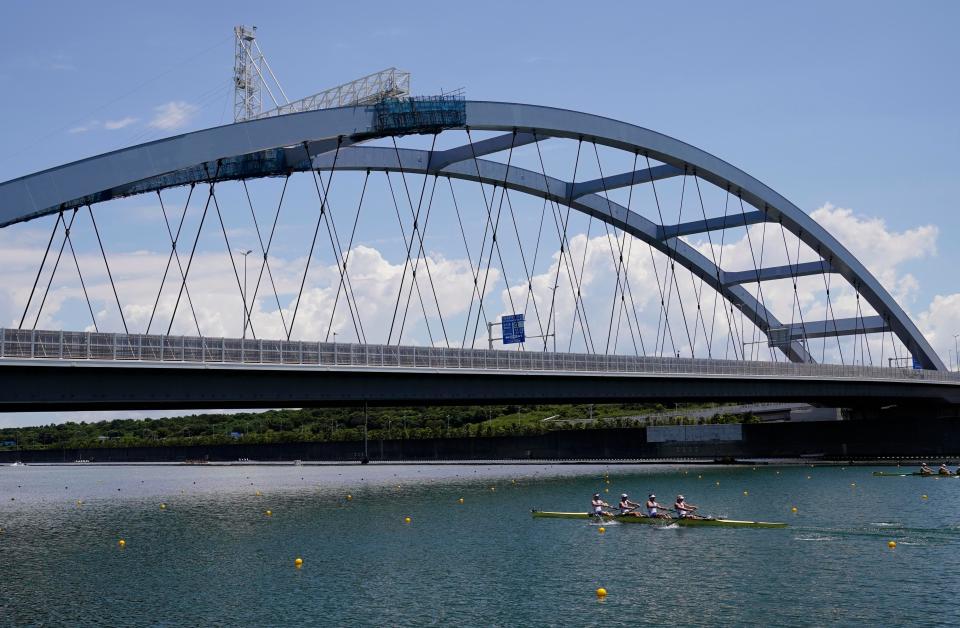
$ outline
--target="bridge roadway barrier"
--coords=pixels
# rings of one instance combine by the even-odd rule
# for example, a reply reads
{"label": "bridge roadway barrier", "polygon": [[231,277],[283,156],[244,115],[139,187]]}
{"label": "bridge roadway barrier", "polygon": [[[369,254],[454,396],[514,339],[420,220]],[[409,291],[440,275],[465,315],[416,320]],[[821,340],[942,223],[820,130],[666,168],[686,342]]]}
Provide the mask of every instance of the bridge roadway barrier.
{"label": "bridge roadway barrier", "polygon": [[500,350],[86,332],[1,329],[0,336],[0,410],[58,408],[240,408],[369,403],[388,405],[435,403],[522,402],[598,402],[660,400],[806,401],[848,407],[861,403],[881,405],[907,400],[937,405],[960,404],[960,374],[939,371],[824,364],[812,364]]}

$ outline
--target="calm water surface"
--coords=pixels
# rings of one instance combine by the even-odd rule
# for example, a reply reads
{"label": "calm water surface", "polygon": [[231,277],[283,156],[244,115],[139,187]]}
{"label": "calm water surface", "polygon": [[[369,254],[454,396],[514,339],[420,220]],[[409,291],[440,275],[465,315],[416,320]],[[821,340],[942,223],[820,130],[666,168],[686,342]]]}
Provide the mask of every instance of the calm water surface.
{"label": "calm water surface", "polygon": [[[642,624],[763,626],[886,625],[960,625],[960,480],[871,477],[872,468],[834,467],[391,466],[341,467],[92,466],[0,468],[0,625],[92,625],[115,626],[433,625],[500,626],[553,625],[613,626]],[[591,493],[603,490],[611,503],[625,490],[638,501],[653,489],[664,503],[680,492],[705,512],[737,518],[790,522],[785,530],[683,529],[607,524],[605,535],[585,520],[532,520],[530,508],[586,511]],[[610,594],[600,603],[593,592],[602,585]],[[293,567],[296,556],[304,559],[302,570]]]}

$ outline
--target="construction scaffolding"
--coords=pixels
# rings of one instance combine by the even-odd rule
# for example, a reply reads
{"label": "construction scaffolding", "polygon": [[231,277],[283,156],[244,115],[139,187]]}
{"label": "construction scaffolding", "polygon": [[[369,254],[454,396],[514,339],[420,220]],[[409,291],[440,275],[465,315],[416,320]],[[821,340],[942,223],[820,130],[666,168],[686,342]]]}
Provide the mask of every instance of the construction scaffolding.
{"label": "construction scaffolding", "polygon": [[439,95],[402,98],[385,98],[375,104],[377,133],[397,135],[420,133],[435,133],[445,129],[465,126],[466,119],[465,100],[462,91]]}

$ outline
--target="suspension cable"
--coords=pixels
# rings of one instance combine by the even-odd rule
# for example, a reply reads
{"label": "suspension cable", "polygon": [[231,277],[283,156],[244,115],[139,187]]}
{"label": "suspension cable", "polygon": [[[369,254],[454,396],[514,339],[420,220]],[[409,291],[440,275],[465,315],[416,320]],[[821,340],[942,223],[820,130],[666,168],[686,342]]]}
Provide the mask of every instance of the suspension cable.
{"label": "suspension cable", "polygon": [[[709,342],[712,349],[716,322],[716,314],[717,304],[721,296],[721,291],[723,287],[721,280],[722,262],[724,250],[725,236],[727,230],[725,228],[721,230],[721,239],[719,247],[719,258],[717,258],[713,252],[715,251],[711,238],[710,243],[712,255],[716,269],[716,277],[718,285],[717,293],[714,296],[713,308],[711,320],[711,327],[709,337]],[[732,330],[731,325],[731,317],[726,306],[722,309],[726,318],[728,340],[725,352],[725,359],[727,358],[730,344],[729,340],[729,336]],[[730,195],[729,184],[726,189],[723,220],[725,226],[728,213]],[[734,345],[734,356],[736,360],[736,346]]]}
{"label": "suspension cable", "polygon": [[[438,297],[429,268],[428,255],[424,247],[424,242],[423,238],[429,223],[438,176],[434,174],[434,180],[432,185],[429,199],[427,205],[423,228],[419,230],[419,249],[417,254],[412,263],[412,274],[415,275],[422,255],[427,273],[439,319],[441,324],[441,329],[448,349],[450,346]],[[398,336],[398,343],[404,331],[413,290],[409,289],[407,293],[407,298]],[[424,175],[426,179],[428,175]]]}
{"label": "suspension cable", "polygon": [[43,257],[29,295],[18,329],[22,329],[24,322],[41,275],[55,236],[63,217],[63,210],[61,209],[58,214],[53,228]]}
{"label": "suspension cable", "polygon": [[256,334],[250,317],[250,313],[246,299],[246,295],[240,277],[233,252],[219,206],[218,201],[214,193],[211,193],[215,209],[222,231],[228,256],[231,262],[231,266],[234,272],[236,281],[241,298],[243,302],[244,314],[249,325],[252,338],[256,340]]}
{"label": "suspension cable", "polygon": [[291,174],[288,172],[285,177],[280,197],[267,243],[265,246],[254,210],[248,187],[245,178],[242,182],[257,234],[263,257],[252,297],[250,303],[256,303],[260,285],[265,268],[275,296],[279,314],[285,335],[288,331],[274,278],[269,264],[268,257],[280,211]]}
{"label": "suspension cable", "polygon": [[[398,167],[401,177],[401,181],[407,194],[408,206],[413,217],[412,229],[409,241],[407,239],[394,189],[388,171],[386,174],[405,249],[405,260],[400,282],[397,289],[397,297],[388,335],[387,344],[391,342],[402,296],[407,270],[411,265],[410,257],[415,236],[418,228],[419,212],[422,205],[423,193],[421,193],[420,200],[416,212],[413,208],[412,199],[407,185],[402,160],[394,137],[393,142]],[[429,316],[415,272],[411,277],[411,290],[416,289],[431,346],[434,344],[433,335],[429,323]],[[429,171],[434,151],[437,134],[434,134],[428,158],[427,170]],[[424,191],[428,177],[424,176]],[[402,340],[398,335],[398,346]]]}
{"label": "suspension cable", "polygon": [[[85,284],[74,247],[68,230],[65,235],[78,275],[80,283],[91,318],[93,322],[94,329],[97,333],[99,331],[95,316],[93,311],[92,306]],[[74,208],[74,214],[78,212],[79,208]]]}
{"label": "suspension cable", "polygon": [[[820,257],[821,273],[825,286],[826,296],[825,319],[829,318],[833,323],[834,331],[834,336],[837,341],[837,346],[842,366],[844,364],[843,353],[831,299],[830,290],[832,282],[832,273],[826,273],[824,259],[821,254],[818,245],[817,253]],[[825,362],[826,340],[824,338],[823,346],[823,350],[821,362]],[[830,267],[833,268],[832,255],[829,260]]]}
{"label": "suspension cable", "polygon": [[[428,226],[438,178],[435,173],[427,206],[422,229],[419,225],[419,216],[422,209],[426,186],[429,179],[433,154],[438,134],[436,132],[433,137],[426,170],[416,212],[412,211],[412,200],[401,163],[401,175],[413,218],[410,246],[408,248],[408,262],[413,243],[413,236],[416,234],[419,248],[416,255],[412,262],[411,274],[415,277],[422,256],[428,279],[446,345],[450,347],[449,340],[438,296],[430,269],[428,253],[425,246],[425,234]],[[412,295],[412,289],[409,289],[397,342],[402,336]],[[395,136],[393,142],[399,163],[400,158]]]}
{"label": "suspension cable", "polygon": [[[456,197],[450,176],[446,175],[451,195],[452,201],[454,205],[462,238],[464,244],[471,273],[473,286],[471,297],[471,302],[466,314],[467,324],[464,330],[464,334],[461,347],[465,347],[466,336],[469,325],[469,321],[472,317],[472,310],[473,300],[479,289],[478,281],[479,271],[479,263],[475,272],[468,242],[466,237],[465,230],[459,208],[459,204]],[[479,304],[481,311],[483,307],[482,297]],[[483,312],[484,320],[488,320],[485,312]]]}
{"label": "suspension cable", "polygon": [[[311,170],[312,176],[322,208],[326,207],[326,211],[321,213],[328,235],[332,251],[336,259],[338,272],[346,286],[345,296],[357,339],[361,341],[365,336],[359,310],[356,304],[356,296],[352,286],[352,282],[344,264],[345,257],[337,230],[330,198],[330,191],[332,187],[332,179],[335,171],[341,145],[342,137],[338,137],[338,143],[333,162],[326,185],[324,185],[322,176],[318,176],[316,170]],[[309,152],[309,145],[305,143],[305,150],[309,160],[313,160]],[[329,328],[324,341],[328,341],[332,328]]]}
{"label": "suspension cable", "polygon": [[88,204],[87,207],[94,229],[103,258],[104,262],[121,318],[122,323],[126,334],[129,334],[123,311],[120,302],[117,291],[107,259],[103,245],[95,219],[90,204]]}
{"label": "suspension cable", "polygon": [[[161,193],[157,190],[158,197],[167,231],[171,241],[171,248],[158,292],[145,333],[149,334],[157,309],[164,285],[173,259],[176,259],[181,279],[184,280],[184,270],[176,248],[196,183],[192,183],[188,195],[179,223],[176,235],[172,231]],[[184,289],[187,297],[187,301],[197,328],[198,336],[203,337],[188,286],[184,283]]]}
{"label": "suspension cable", "polygon": [[[525,298],[524,309],[524,317],[525,317],[531,301],[533,302],[536,316],[538,321],[538,329],[543,336],[546,343],[547,338],[545,334],[549,333],[549,330],[545,331],[540,317],[537,301],[532,282],[533,273],[536,273],[536,265],[539,253],[539,249],[542,238],[546,211],[548,199],[544,197],[538,229],[534,252],[528,273],[528,291]],[[510,202],[509,195],[508,202]]]}
{"label": "suspension cable", "polygon": [[[346,274],[349,257],[352,251],[354,239],[356,232],[362,206],[370,175],[370,170],[367,169],[352,229],[343,263],[344,269],[344,274]],[[339,299],[341,290],[344,286],[344,281],[343,276],[341,276],[331,313],[330,320],[328,324],[328,338],[334,321],[334,316]],[[360,342],[366,343],[365,333]],[[361,333],[365,332],[361,326]]]}
{"label": "suspension cable", "polygon": [[64,219],[65,231],[64,239],[61,243],[59,251],[50,275],[49,280],[40,303],[32,329],[36,329],[44,305],[50,290],[51,285],[58,267],[65,246],[69,239],[69,231],[72,226],[77,214],[77,208],[73,208],[73,213],[68,225]]}
{"label": "suspension cable", "polygon": [[[411,277],[411,282],[418,295],[418,299],[424,319],[424,323],[427,331],[431,346],[434,344],[432,330],[430,325],[426,307],[419,284],[415,275]],[[407,242],[406,233],[400,213],[393,184],[389,171],[384,171],[386,176],[394,207],[403,242]],[[404,278],[398,289],[398,295],[402,292]],[[392,340],[392,330],[387,340],[389,345]],[[393,315],[395,320],[397,311],[396,308]],[[397,341],[399,346],[400,340]]]}
{"label": "suspension cable", "polygon": [[[213,196],[214,189],[221,165],[221,160],[217,160],[216,170],[212,179],[208,178],[209,185],[208,196],[201,218],[185,271],[184,270],[183,279],[171,316],[166,335],[170,335],[181,297],[183,293],[196,251],[198,243],[209,207]],[[208,175],[210,175],[205,164],[204,168]]]}
{"label": "suspension cable", "polygon": [[[497,233],[506,193],[506,184],[509,174],[517,131],[514,129],[504,175],[501,192],[501,196],[495,221],[492,217],[492,203],[486,218],[491,221],[492,226],[490,250],[480,295],[485,295],[494,252],[496,249],[512,313],[517,312],[513,300],[505,265],[500,247],[497,240]],[[479,166],[471,137],[470,144],[474,163],[480,178]],[[478,312],[474,328],[474,343],[478,330],[480,317]],[[495,200],[496,190],[495,187],[491,196],[491,201]],[[483,252],[481,249],[481,265]],[[468,138],[470,133],[468,128]]]}
{"label": "suspension cable", "polygon": [[[796,268],[791,258],[790,253],[782,221],[782,217],[778,217],[778,221],[780,226],[785,252],[790,270],[794,296],[791,311],[791,320],[790,327],[791,331],[795,322],[795,314],[799,315],[801,330],[803,330],[802,341],[802,345],[809,356],[809,347],[801,304],[799,299],[797,279],[798,279],[797,271],[800,261],[800,245],[803,232],[800,230],[797,236]],[[793,341],[792,336],[787,340],[791,345]]]}
{"label": "suspension cable", "polygon": [[[756,255],[750,232],[750,227],[746,225],[746,215],[742,197],[742,191],[738,190],[737,194],[741,210],[741,215],[744,219],[746,235],[751,254],[751,258],[757,284],[757,294],[760,304],[764,311],[765,323],[769,330],[769,326],[768,312],[764,300],[759,269],[762,264],[763,242],[761,244],[761,257],[760,266],[758,266]],[[753,320],[754,328],[751,338],[751,361],[756,357],[754,353],[759,326]],[[765,235],[765,222],[764,224],[764,237]]]}
{"label": "suspension cable", "polygon": [[[618,293],[621,297],[619,310],[622,311],[625,306],[624,296],[629,290],[633,301],[628,278],[625,273],[622,290],[620,276],[623,269],[624,255],[619,236],[614,226],[613,240],[617,246],[616,254],[614,251],[608,223],[603,221],[605,233],[612,260],[616,270],[614,293],[611,303],[611,310],[605,349],[605,354],[609,353],[613,327],[613,316],[618,304],[617,299]],[[613,220],[613,212],[608,190],[606,184],[606,179],[595,140],[593,146],[609,218]],[[628,314],[627,318],[635,353],[638,353],[636,342]],[[635,173],[635,168],[631,175],[631,185],[629,194],[632,195]],[[614,353],[618,343],[614,341]],[[640,339],[642,345],[643,341],[641,333]],[[628,214],[630,201],[628,201]],[[617,331],[619,335],[619,324]]]}
{"label": "suspension cable", "polygon": [[[563,255],[570,248],[567,236],[567,229],[572,201],[572,182],[575,182],[578,169],[580,151],[583,139],[579,137],[574,169],[569,194],[571,199],[565,219],[559,202],[554,202],[551,206],[551,211],[560,244],[560,252],[551,300],[551,305],[547,319],[549,328],[554,317],[556,295],[559,285],[559,276],[562,262],[565,265],[572,294],[574,298],[575,311],[573,315],[579,318],[581,314],[579,300],[577,296],[580,292],[580,281],[576,274],[575,264],[571,264],[570,255]],[[549,184],[542,155],[538,141],[536,145],[545,189],[549,190]],[[592,345],[587,338],[586,326],[581,319],[581,329],[587,351],[591,349]],[[554,325],[555,340],[558,326]],[[536,139],[535,130],[533,134]],[[545,337],[544,342],[548,342]]]}
{"label": "suspension cable", "polygon": [[[533,290],[532,281],[532,267],[528,266],[524,252],[514,211],[510,197],[505,188],[507,204],[511,217],[525,274],[527,281],[527,289],[524,306],[524,318],[526,315],[527,310]],[[536,299],[533,300],[534,309],[538,324],[538,329],[542,330],[542,323]],[[537,245],[535,250],[534,263],[539,243],[540,235],[538,232]],[[541,220],[541,231],[542,229],[542,215]],[[525,348],[521,343],[521,349]]]}

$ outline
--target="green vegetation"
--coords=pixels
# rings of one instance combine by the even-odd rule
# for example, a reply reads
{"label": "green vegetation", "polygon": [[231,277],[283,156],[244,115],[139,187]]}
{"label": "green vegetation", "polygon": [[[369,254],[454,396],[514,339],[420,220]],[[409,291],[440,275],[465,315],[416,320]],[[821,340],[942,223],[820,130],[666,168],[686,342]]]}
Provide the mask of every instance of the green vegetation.
{"label": "green vegetation", "polygon": [[[346,441],[357,441],[363,438],[364,413],[362,408],[333,408],[274,410],[258,413],[207,414],[157,419],[121,419],[19,428],[0,428],[0,449],[84,449],[102,447],[161,446]],[[369,440],[537,435],[555,430],[638,427],[646,423],[667,424],[734,423],[756,421],[755,417],[718,415],[709,420],[672,416],[640,420],[623,418],[660,414],[667,410],[661,405],[610,404],[606,405],[467,406],[435,407],[373,408],[368,411]],[[703,407],[692,404],[683,408]]]}

